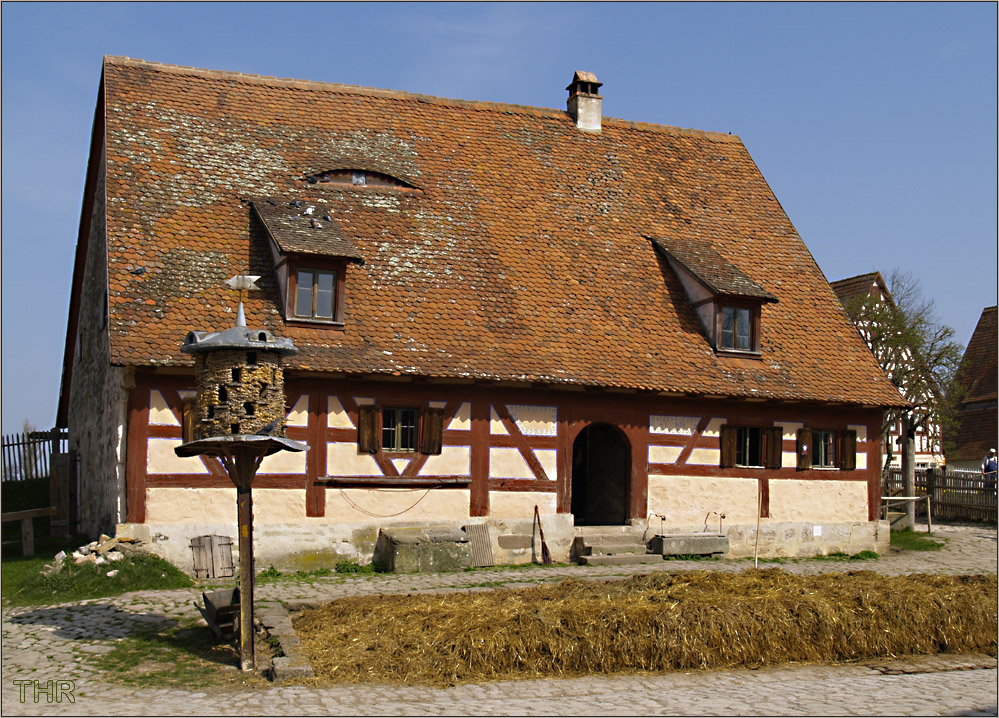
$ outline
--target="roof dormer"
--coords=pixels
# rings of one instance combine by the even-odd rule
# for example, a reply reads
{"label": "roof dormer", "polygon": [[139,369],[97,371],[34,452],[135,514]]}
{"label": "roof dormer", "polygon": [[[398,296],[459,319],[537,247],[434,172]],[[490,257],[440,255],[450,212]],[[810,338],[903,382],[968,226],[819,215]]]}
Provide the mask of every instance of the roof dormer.
{"label": "roof dormer", "polygon": [[760,356],[760,347],[762,304],[778,302],[777,298],[721,256],[711,244],[695,239],[676,240],[648,237],[657,249],[663,253],[684,289],[714,350],[719,355]]}
{"label": "roof dormer", "polygon": [[253,211],[265,229],[273,256],[286,321],[328,324],[337,327],[343,327],[344,293],[346,271],[349,263],[364,264],[363,258],[332,215],[332,210],[301,200],[282,201],[267,198],[251,200]]}

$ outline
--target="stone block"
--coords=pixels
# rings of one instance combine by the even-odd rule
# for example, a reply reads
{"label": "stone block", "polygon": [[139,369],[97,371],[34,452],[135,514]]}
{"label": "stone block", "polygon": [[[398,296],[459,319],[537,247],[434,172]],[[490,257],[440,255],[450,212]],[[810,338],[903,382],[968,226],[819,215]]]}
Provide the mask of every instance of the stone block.
{"label": "stone block", "polygon": [[314,672],[310,664],[300,659],[287,656],[282,656],[273,659],[272,666],[272,677],[274,681],[281,681],[293,678],[310,678],[314,677]]}
{"label": "stone block", "polygon": [[652,553],[666,555],[706,555],[718,553],[727,553],[730,547],[728,536],[713,534],[675,534],[677,535],[659,536],[653,537],[651,543]]}
{"label": "stone block", "polygon": [[504,549],[526,549],[531,548],[533,540],[531,535],[523,534],[509,534],[498,536],[498,542],[499,546]]}
{"label": "stone block", "polygon": [[386,570],[398,573],[431,572],[453,571],[469,567],[472,562],[470,545],[466,534],[460,528],[444,528],[425,527],[421,528],[402,528],[382,529],[379,540],[379,554],[382,565]]}

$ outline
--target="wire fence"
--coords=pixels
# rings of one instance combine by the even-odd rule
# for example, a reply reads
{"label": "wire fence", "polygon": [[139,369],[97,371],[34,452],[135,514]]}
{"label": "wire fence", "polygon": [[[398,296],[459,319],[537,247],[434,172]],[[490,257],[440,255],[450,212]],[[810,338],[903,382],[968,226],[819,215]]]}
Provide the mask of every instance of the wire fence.
{"label": "wire fence", "polygon": [[[930,496],[933,518],[996,522],[997,518],[997,492],[995,479],[978,472],[948,471],[940,469],[917,469],[915,473],[915,496]],[[888,471],[885,481],[886,496],[904,496],[904,481],[901,469],[892,468]],[[916,502],[916,516],[925,516],[925,502]]]}

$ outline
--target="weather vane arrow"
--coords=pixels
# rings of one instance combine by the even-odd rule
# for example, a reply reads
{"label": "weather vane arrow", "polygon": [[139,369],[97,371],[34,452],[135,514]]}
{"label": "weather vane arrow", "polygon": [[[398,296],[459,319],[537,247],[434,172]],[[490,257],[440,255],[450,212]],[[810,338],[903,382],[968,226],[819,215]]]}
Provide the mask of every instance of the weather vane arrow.
{"label": "weather vane arrow", "polygon": [[239,291],[240,295],[239,303],[237,313],[236,326],[246,326],[243,304],[243,291],[261,289],[256,285],[256,281],[260,279],[260,275],[237,275],[224,282],[231,288]]}

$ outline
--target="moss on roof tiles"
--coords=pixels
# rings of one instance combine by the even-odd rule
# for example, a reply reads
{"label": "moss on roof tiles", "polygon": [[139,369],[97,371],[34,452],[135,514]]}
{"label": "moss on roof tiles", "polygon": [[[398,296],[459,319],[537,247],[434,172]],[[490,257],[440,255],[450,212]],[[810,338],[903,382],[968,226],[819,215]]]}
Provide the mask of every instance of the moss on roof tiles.
{"label": "moss on roof tiles", "polygon": [[[248,323],[290,337],[301,350],[288,367],[322,371],[527,381],[880,406],[899,400],[847,318],[810,254],[738,137],[618,121],[605,121],[601,135],[580,133],[563,111],[436,99],[396,92],[215,73],[111,58],[105,64],[108,226],[113,361],[124,365],[188,364],[179,347],[187,331],[221,329],[231,324],[232,297],[216,276],[247,273],[264,276],[245,304]],[[270,196],[335,208],[335,225],[365,263],[347,268],[344,332],[285,324],[266,233],[253,227],[249,199]],[[678,282],[644,236],[670,237],[712,246],[723,260],[780,302],[762,308],[762,358],[749,367],[717,357],[703,337]],[[364,193],[302,182],[308,174],[362,162],[414,181],[420,192]],[[141,262],[150,269],[139,278],[124,269]]]}

